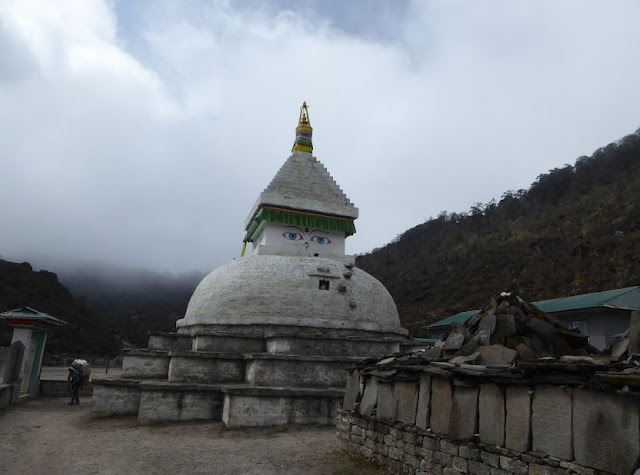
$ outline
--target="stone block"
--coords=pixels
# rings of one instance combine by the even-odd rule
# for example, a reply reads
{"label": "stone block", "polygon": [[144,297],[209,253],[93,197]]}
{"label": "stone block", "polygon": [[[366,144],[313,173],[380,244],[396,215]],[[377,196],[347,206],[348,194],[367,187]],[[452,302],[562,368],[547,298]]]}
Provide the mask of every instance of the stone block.
{"label": "stone block", "polygon": [[544,385],[540,385],[535,387],[532,409],[532,446],[534,451],[541,452],[565,460],[573,460],[572,413],[572,389],[567,387],[560,387]]}
{"label": "stone block", "polygon": [[500,467],[501,469],[514,474],[526,475],[528,472],[528,465],[524,462],[518,459],[504,456],[500,455]]}
{"label": "stone block", "polygon": [[91,412],[95,415],[124,415],[137,414],[140,402],[140,391],[138,382],[118,382],[102,384],[94,380],[94,390],[91,405]]}
{"label": "stone block", "polygon": [[454,440],[469,440],[473,438],[476,433],[478,421],[478,399],[479,389],[474,387],[456,386],[454,391],[451,409],[448,434]]}
{"label": "stone block", "polygon": [[529,464],[528,475],[559,475],[559,473],[563,473],[552,467],[544,465],[534,464]]}
{"label": "stone block", "polygon": [[175,338],[170,334],[150,334],[149,337],[147,348],[151,350],[170,351],[173,349],[174,341]]}
{"label": "stone block", "polygon": [[423,447],[432,450],[439,450],[440,448],[440,444],[439,439],[436,438],[432,436],[424,436],[423,439],[423,444],[422,442]]}
{"label": "stone block", "polygon": [[472,460],[468,460],[468,473],[472,475],[491,475],[491,468],[483,463],[478,461]]}
{"label": "stone block", "polygon": [[[224,399],[222,419],[227,427],[262,427],[289,424],[311,424],[326,425],[333,424],[336,415],[342,402],[342,397],[319,396],[313,397],[291,395],[273,396],[263,395],[258,393],[230,391],[225,389],[226,393]],[[354,436],[360,444],[364,444],[364,438]]]}
{"label": "stone block", "polygon": [[498,344],[484,346],[479,348],[480,356],[478,362],[482,365],[510,365],[515,359],[517,355],[516,351]]}
{"label": "stone block", "polygon": [[255,386],[288,386],[311,387],[344,387],[347,379],[346,367],[353,363],[334,357],[298,357],[294,355],[255,355],[246,362],[246,383]]}
{"label": "stone block", "polygon": [[407,424],[414,424],[415,420],[418,398],[419,385],[415,382],[403,381],[396,381],[394,387],[394,397],[396,405],[396,419]]}
{"label": "stone block", "polygon": [[211,353],[205,354],[198,354],[202,352],[181,352],[180,355],[172,355],[169,365],[168,374],[168,378],[170,382],[181,383],[193,383],[210,384],[222,382],[239,382],[243,381],[245,373],[245,366],[242,357],[236,356],[215,356]]}
{"label": "stone block", "polygon": [[265,352],[266,346],[263,338],[250,338],[235,336],[205,335],[196,335],[193,340],[193,351],[215,352],[226,353],[261,353]]}
{"label": "stone block", "polygon": [[452,388],[450,382],[442,379],[432,378],[431,404],[430,425],[434,433],[441,435],[448,435],[449,431],[449,421],[451,412],[452,400]]}
{"label": "stone block", "polygon": [[506,411],[505,434],[505,446],[510,449],[520,452],[525,452],[529,450],[530,446],[530,429],[531,407],[530,388],[525,386],[509,386],[506,390]]}
{"label": "stone block", "polygon": [[604,471],[615,473],[631,473],[635,463],[640,457],[640,398],[584,389],[576,389],[574,393],[573,410],[573,429],[575,460],[578,464]]}
{"label": "stone block", "polygon": [[359,405],[358,410],[359,413],[366,416],[371,416],[375,407],[376,407],[378,388],[378,381],[375,379],[370,377],[366,379],[362,398]]}
{"label": "stone block", "polygon": [[431,376],[427,374],[421,374],[418,401],[418,405],[416,413],[416,419],[415,423],[417,427],[426,430],[428,426],[428,421],[430,409],[431,387]]}
{"label": "stone block", "polygon": [[453,455],[449,454],[443,452],[435,451],[433,455],[433,459],[435,463],[444,466],[450,466],[453,459]]}
{"label": "stone block", "polygon": [[458,471],[452,468],[446,467],[443,470],[443,475],[461,475],[461,472]]}
{"label": "stone block", "polygon": [[459,456],[469,460],[480,460],[480,453],[479,449],[463,445],[462,444],[459,448]]}
{"label": "stone block", "polygon": [[156,390],[150,391],[142,390],[138,414],[138,422],[143,424],[173,421],[202,420],[221,421],[223,395],[221,391],[206,392],[202,391],[174,391],[168,390],[164,391]]}
{"label": "stone block", "polygon": [[396,402],[394,398],[394,383],[379,381],[378,384],[377,396],[376,417],[379,420],[395,420],[396,416]]}
{"label": "stone block", "polygon": [[503,391],[495,384],[484,384],[480,386],[479,403],[479,431],[480,441],[485,444],[500,446],[504,445],[505,417],[505,399]]}
{"label": "stone block", "polygon": [[463,473],[467,473],[468,469],[468,461],[465,459],[461,457],[454,457],[452,461],[452,468],[457,471]]}
{"label": "stone block", "polygon": [[441,440],[440,443],[440,449],[442,452],[457,456],[459,455],[459,446],[446,440]]}
{"label": "stone block", "polygon": [[421,447],[416,447],[415,452],[415,454],[426,460],[432,460],[433,458],[433,450],[428,449]]}
{"label": "stone block", "polygon": [[494,335],[500,338],[506,338],[510,336],[517,335],[517,331],[515,319],[514,315],[506,314],[502,314],[500,315],[496,315],[496,325]]}
{"label": "stone block", "polygon": [[410,454],[405,454],[404,456],[404,460],[405,464],[415,469],[418,469],[420,465],[420,459]]}
{"label": "stone block", "polygon": [[352,411],[357,400],[360,394],[360,376],[358,370],[353,370],[348,377],[345,392],[345,397],[343,403],[343,409],[345,410]]}
{"label": "stone block", "polygon": [[464,343],[465,337],[462,333],[451,333],[445,342],[443,349],[446,351],[453,351],[458,350],[462,347]]}
{"label": "stone block", "polygon": [[481,453],[481,461],[490,467],[499,468],[500,460],[500,456],[491,452],[483,451]]}
{"label": "stone block", "polygon": [[124,355],[122,367],[122,378],[145,379],[164,379],[168,378],[169,362],[168,352],[152,350],[131,350]]}

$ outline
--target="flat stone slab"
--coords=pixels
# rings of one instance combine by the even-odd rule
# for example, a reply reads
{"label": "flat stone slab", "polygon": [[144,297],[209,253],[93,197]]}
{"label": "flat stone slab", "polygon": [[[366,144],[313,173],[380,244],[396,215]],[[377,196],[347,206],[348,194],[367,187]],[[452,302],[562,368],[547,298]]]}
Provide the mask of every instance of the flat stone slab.
{"label": "flat stone slab", "polygon": [[396,419],[407,424],[414,424],[417,406],[419,387],[418,382],[396,381],[394,387],[394,397],[396,409]]}
{"label": "flat stone slab", "polygon": [[640,398],[584,389],[575,389],[573,405],[573,426],[575,459],[578,464],[604,471],[624,474],[631,473],[635,463],[640,456]]}
{"label": "flat stone slab", "polygon": [[535,387],[532,409],[532,447],[534,451],[539,452],[565,460],[573,461],[572,414],[572,389],[568,387],[561,387],[540,385]]}
{"label": "flat stone slab", "polygon": [[358,412],[363,415],[368,416],[372,415],[374,409],[376,405],[377,400],[378,386],[378,381],[374,378],[370,377],[366,379],[363,395],[358,408]]}
{"label": "flat stone slab", "polygon": [[338,398],[342,399],[344,396],[344,389],[340,388],[325,388],[303,387],[258,387],[243,385],[222,386],[222,391],[226,394],[233,395],[273,397],[317,397]]}
{"label": "flat stone slab", "polygon": [[357,363],[367,358],[364,357],[350,356],[332,356],[310,355],[273,354],[269,353],[250,353],[244,355],[244,359],[263,360],[273,360],[296,361],[323,362],[334,362]]}
{"label": "flat stone slab", "polygon": [[424,373],[420,377],[420,386],[418,400],[418,405],[416,415],[416,426],[424,430],[427,430],[431,403],[431,376]]}
{"label": "flat stone slab", "polygon": [[530,388],[525,386],[509,386],[506,390],[506,410],[505,433],[505,446],[510,449],[521,452],[525,452],[530,450],[531,429],[531,403]]}
{"label": "flat stone slab", "polygon": [[176,350],[169,353],[169,357],[193,358],[204,359],[220,359],[237,360],[241,360],[246,359],[244,355],[235,353],[213,352],[198,351]]}
{"label": "flat stone slab", "polygon": [[505,437],[505,397],[503,391],[495,384],[484,384],[480,386],[479,403],[479,431],[480,441],[485,444],[503,446]]}
{"label": "flat stone slab", "polygon": [[113,415],[136,414],[138,413],[141,392],[139,386],[139,382],[126,381],[102,380],[101,382],[97,381],[93,381],[94,389],[91,405],[93,415]]}
{"label": "flat stone slab", "polygon": [[186,391],[197,392],[222,392],[223,385],[217,384],[180,383],[173,383],[166,381],[161,382],[153,381],[142,381],[139,385],[140,389],[146,391],[171,391],[182,392]]}
{"label": "flat stone slab", "polygon": [[431,410],[430,425],[433,431],[439,435],[448,435],[449,431],[449,424],[452,402],[452,388],[450,382],[439,378],[432,378],[431,405]]}
{"label": "flat stone slab", "polygon": [[378,384],[377,401],[376,418],[379,420],[395,420],[396,416],[396,402],[394,398],[394,382],[385,382],[379,381]]}
{"label": "flat stone slab", "polygon": [[347,380],[345,395],[343,403],[343,409],[351,411],[353,408],[360,394],[360,375],[358,370],[352,371]]}
{"label": "flat stone slab", "polygon": [[454,386],[454,390],[451,408],[451,413],[449,423],[449,437],[454,440],[469,440],[473,438],[476,433],[478,417],[478,401],[479,389],[476,387],[458,386]]}
{"label": "flat stone slab", "polygon": [[114,386],[127,387],[138,388],[138,387],[142,380],[124,379],[97,378],[92,377],[91,381],[94,386],[102,385],[103,386]]}
{"label": "flat stone slab", "polygon": [[165,350],[145,349],[130,349],[128,350],[123,350],[123,356],[139,356],[160,357],[168,357],[170,352]]}

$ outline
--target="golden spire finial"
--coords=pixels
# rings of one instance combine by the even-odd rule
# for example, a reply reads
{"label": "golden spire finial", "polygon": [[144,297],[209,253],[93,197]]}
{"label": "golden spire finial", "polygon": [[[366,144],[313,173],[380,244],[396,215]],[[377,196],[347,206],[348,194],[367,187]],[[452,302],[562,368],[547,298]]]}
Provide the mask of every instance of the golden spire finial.
{"label": "golden spire finial", "polygon": [[304,101],[301,107],[298,126],[296,128],[296,136],[292,150],[292,152],[303,152],[312,153],[313,149],[312,140],[312,126],[311,128],[308,112],[308,105]]}

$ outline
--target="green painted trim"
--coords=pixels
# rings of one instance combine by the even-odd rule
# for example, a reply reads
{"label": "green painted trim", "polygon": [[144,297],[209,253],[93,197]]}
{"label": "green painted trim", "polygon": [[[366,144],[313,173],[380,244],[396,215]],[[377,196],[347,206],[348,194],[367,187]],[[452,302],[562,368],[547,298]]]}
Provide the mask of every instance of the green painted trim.
{"label": "green painted trim", "polygon": [[290,211],[267,208],[262,208],[256,215],[253,221],[249,227],[243,240],[245,242],[252,242],[255,232],[262,221],[265,221],[294,226],[316,228],[336,232],[344,232],[346,237],[355,234],[356,230],[353,220],[336,218],[332,217],[312,214],[300,213],[294,211]]}

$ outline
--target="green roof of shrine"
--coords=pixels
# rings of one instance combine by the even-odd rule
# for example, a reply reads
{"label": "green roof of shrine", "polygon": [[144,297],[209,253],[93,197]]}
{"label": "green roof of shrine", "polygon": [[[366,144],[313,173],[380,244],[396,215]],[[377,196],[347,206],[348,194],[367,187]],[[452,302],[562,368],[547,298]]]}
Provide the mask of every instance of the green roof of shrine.
{"label": "green roof of shrine", "polygon": [[30,320],[49,323],[55,325],[66,325],[67,322],[43,312],[38,311],[32,308],[26,306],[0,313],[0,318],[5,319],[11,319]]}

